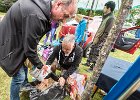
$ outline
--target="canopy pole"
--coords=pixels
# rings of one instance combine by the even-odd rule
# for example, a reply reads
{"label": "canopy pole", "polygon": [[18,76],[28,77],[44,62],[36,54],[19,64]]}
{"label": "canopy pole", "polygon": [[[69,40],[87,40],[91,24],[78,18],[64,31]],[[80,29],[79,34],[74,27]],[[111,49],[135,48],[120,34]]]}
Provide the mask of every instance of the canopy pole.
{"label": "canopy pole", "polygon": [[88,29],[88,25],[90,17],[92,13],[92,11],[94,4],[95,0],[93,0],[91,7],[91,8],[88,14],[87,27]]}

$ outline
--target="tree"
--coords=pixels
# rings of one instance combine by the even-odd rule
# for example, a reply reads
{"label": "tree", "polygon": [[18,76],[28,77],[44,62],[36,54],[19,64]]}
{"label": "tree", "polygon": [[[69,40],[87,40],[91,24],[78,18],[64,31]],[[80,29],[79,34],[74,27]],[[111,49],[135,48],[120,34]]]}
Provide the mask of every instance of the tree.
{"label": "tree", "polygon": [[0,0],[0,11],[3,12],[7,12],[10,7],[11,7],[13,3],[17,1],[18,0]]}
{"label": "tree", "polygon": [[140,5],[136,6],[135,6],[131,9],[130,14],[130,15],[127,20],[129,23],[132,23],[137,26],[140,26],[139,22],[140,18]]}
{"label": "tree", "polygon": [[111,47],[113,43],[114,45],[116,38],[117,40],[117,37],[121,30],[127,16],[132,5],[133,0],[122,0],[121,6],[118,13],[117,17],[113,26],[107,38],[105,43],[104,44],[104,45],[101,50],[99,54],[99,56],[93,69],[93,71],[92,76],[91,76],[89,81],[87,83],[84,93],[82,95],[82,100],[89,100],[90,98],[91,90],[93,90],[93,87],[95,83],[96,83],[98,79],[102,68],[111,50]]}

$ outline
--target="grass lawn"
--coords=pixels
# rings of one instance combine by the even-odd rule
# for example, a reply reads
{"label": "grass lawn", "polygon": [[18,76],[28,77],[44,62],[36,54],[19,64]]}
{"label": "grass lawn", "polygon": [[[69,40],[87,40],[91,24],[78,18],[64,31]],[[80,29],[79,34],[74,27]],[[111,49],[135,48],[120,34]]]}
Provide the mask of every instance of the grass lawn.
{"label": "grass lawn", "polygon": [[138,48],[133,55],[131,54],[126,53],[120,50],[117,50],[116,48],[116,52],[112,52],[111,51],[110,56],[118,58],[129,62],[134,62],[140,54],[140,48]]}
{"label": "grass lawn", "polygon": [[[11,78],[7,76],[5,72],[0,68],[0,100],[9,100],[9,98],[10,84]],[[127,61],[132,62],[137,58],[140,53],[140,49],[138,49],[135,53],[134,55],[129,54],[119,50],[114,51],[116,52],[111,52],[110,55],[111,56],[122,59]],[[88,73],[87,71],[84,70],[88,68],[82,65],[81,64],[79,68],[81,73],[85,73],[90,76],[91,74],[92,73]],[[94,96],[94,100],[102,100],[102,96],[98,93]],[[82,63],[86,62],[86,60],[84,57],[82,60]],[[23,99],[26,100],[28,99]],[[68,100],[67,98],[66,100]]]}
{"label": "grass lawn", "polygon": [[5,15],[5,13],[1,12],[0,11],[0,15]]}
{"label": "grass lawn", "polygon": [[[10,96],[9,98],[10,94],[10,86],[11,78],[9,77],[8,76],[0,67],[0,100],[10,100]],[[28,100],[30,99],[26,96],[29,95],[27,93],[23,93],[22,96],[21,100]],[[93,100],[101,100],[102,96],[101,95],[97,93],[95,96],[95,99]],[[79,68],[82,70],[79,70],[83,73],[87,73],[89,75],[91,74],[83,71],[86,71],[82,68],[87,68],[85,67],[81,68],[82,66]],[[0,12],[0,17],[5,15],[5,13]],[[43,39],[45,38],[45,35],[41,41],[43,44]],[[69,100],[68,96],[65,100]],[[85,62],[85,58],[83,58],[84,63]]]}
{"label": "grass lawn", "polygon": [[[0,100],[9,100],[9,96],[10,86],[11,78],[7,76],[7,75],[0,67]],[[118,58],[126,61],[133,62],[134,62],[136,58],[140,55],[140,48],[135,52],[136,53],[132,55],[119,50],[114,51],[116,52],[112,52],[111,51],[110,56]],[[88,72],[85,70],[88,69],[88,68],[82,65],[80,65],[79,69],[81,73],[87,74],[89,76],[92,74]],[[102,100],[102,98],[103,96],[98,93],[96,93],[93,99],[96,100]],[[85,63],[86,62],[86,58],[83,58],[81,63]],[[2,16],[6,13],[1,13],[0,11],[0,16]],[[21,100],[28,100],[27,98],[25,99],[25,98]],[[64,100],[69,100],[68,98]]]}
{"label": "grass lawn", "polygon": [[9,98],[10,84],[11,78],[7,76],[7,75],[0,67],[0,100],[11,100]]}
{"label": "grass lawn", "polygon": [[0,13],[0,17],[4,16],[6,14],[1,12]]}

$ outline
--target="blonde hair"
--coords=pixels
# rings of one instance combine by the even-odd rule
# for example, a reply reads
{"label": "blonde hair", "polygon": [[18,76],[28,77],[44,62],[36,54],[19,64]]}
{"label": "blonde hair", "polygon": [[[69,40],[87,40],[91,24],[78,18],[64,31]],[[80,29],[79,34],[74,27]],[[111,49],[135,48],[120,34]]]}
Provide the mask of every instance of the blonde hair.
{"label": "blonde hair", "polygon": [[79,22],[83,19],[83,15],[79,14],[76,14],[75,16],[75,20]]}

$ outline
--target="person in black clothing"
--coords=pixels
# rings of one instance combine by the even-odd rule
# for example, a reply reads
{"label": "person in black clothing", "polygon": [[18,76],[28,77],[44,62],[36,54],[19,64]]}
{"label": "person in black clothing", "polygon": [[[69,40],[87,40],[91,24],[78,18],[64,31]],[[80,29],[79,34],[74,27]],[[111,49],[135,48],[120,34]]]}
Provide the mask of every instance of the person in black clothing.
{"label": "person in black clothing", "polygon": [[3,19],[0,23],[0,65],[3,69],[8,75],[14,77],[12,78],[11,87],[10,100],[20,100],[19,95],[19,87],[24,83],[26,75],[25,76],[24,65],[24,61],[28,58],[31,63],[37,68],[40,70],[46,66],[41,62],[37,54],[37,46],[40,40],[51,28],[51,22],[52,20],[57,21],[64,21],[75,14],[76,10],[76,1],[78,0],[17,0],[8,11]]}
{"label": "person in black clothing", "polygon": [[79,45],[75,44],[75,39],[74,35],[70,34],[67,34],[64,38],[64,39],[61,45],[55,47],[52,54],[51,54],[46,63],[46,65],[52,65],[53,68],[51,68],[55,70],[55,68],[61,69],[61,70],[63,74],[61,74],[61,76],[58,81],[59,81],[60,85],[63,86],[65,84],[66,80],[69,76],[70,75],[74,73],[77,69],[78,68],[80,63],[82,59],[83,54],[83,50]]}

